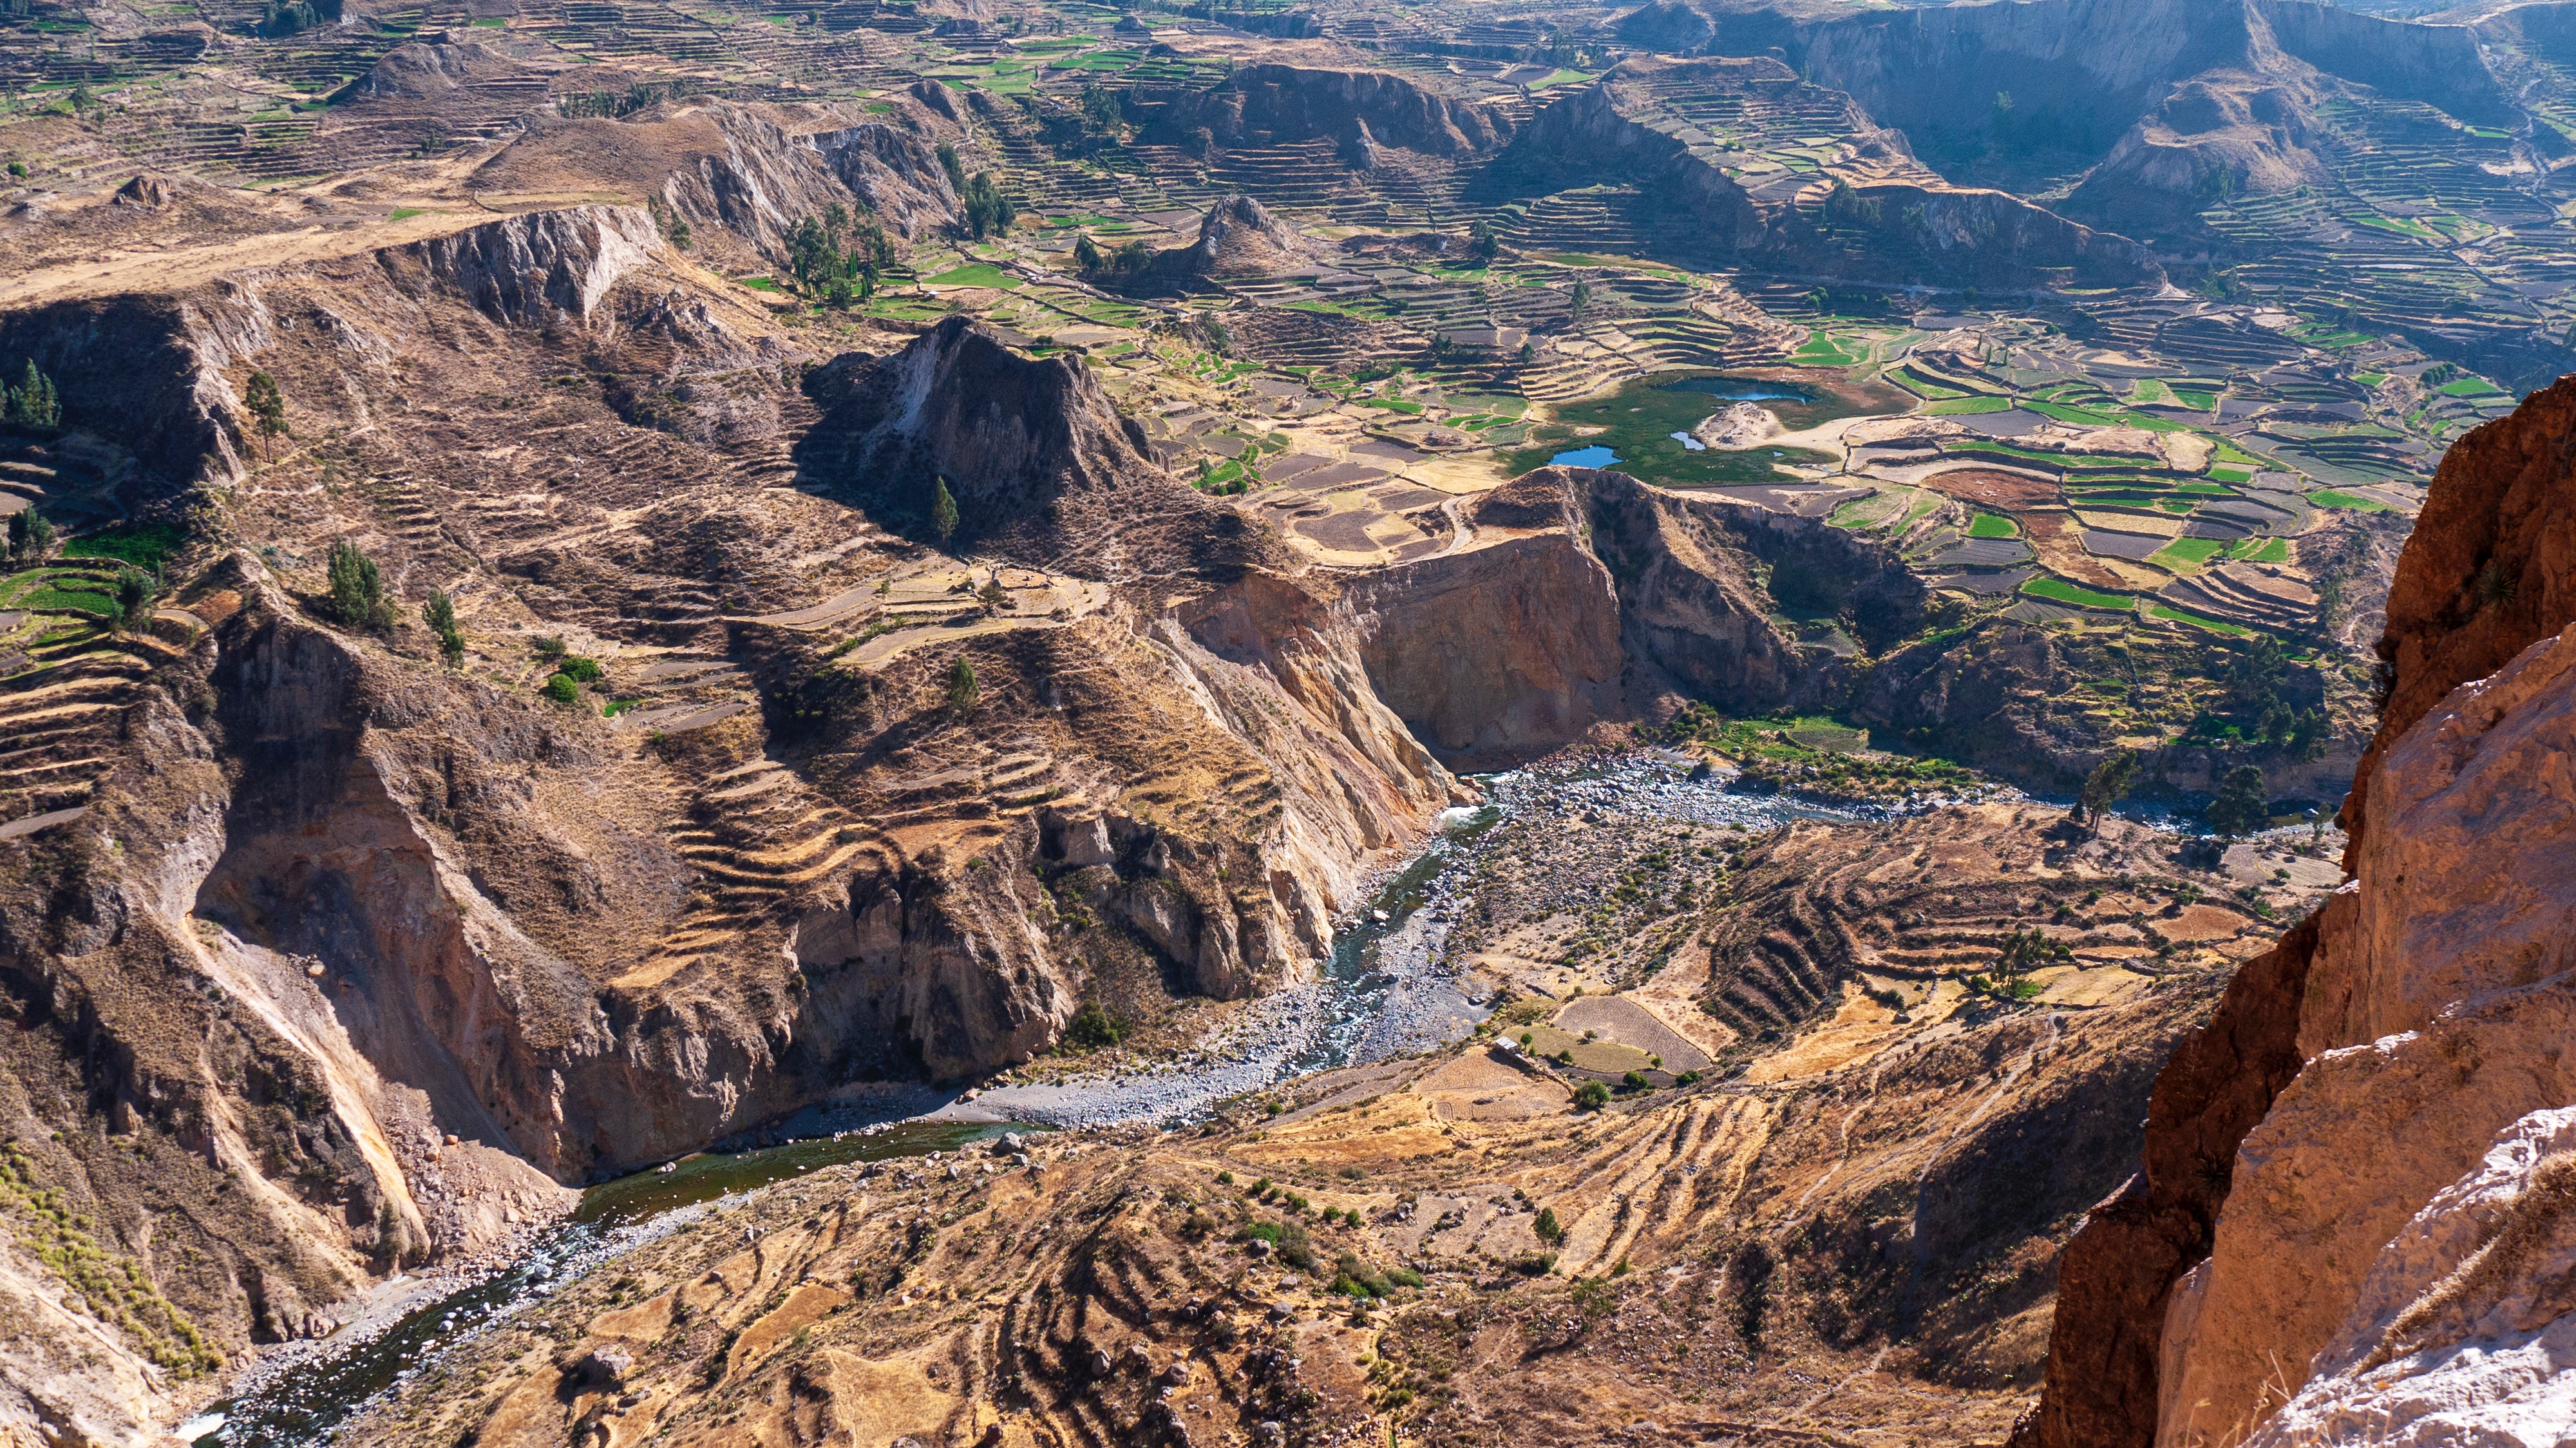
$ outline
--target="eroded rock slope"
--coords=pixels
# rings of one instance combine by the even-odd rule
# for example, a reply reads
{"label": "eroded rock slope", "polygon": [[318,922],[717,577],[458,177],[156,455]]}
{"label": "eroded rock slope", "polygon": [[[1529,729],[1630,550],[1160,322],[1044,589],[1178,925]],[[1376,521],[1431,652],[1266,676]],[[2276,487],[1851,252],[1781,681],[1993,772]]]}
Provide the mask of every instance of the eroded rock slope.
{"label": "eroded rock slope", "polygon": [[2576,829],[2564,788],[2576,687],[2576,611],[2561,591],[2568,432],[2576,383],[2561,382],[2452,451],[2400,564],[2383,644],[2392,682],[2382,728],[2347,801],[2349,883],[2274,951],[2241,972],[2209,1027],[2184,1044],[2155,1086],[2142,1175],[2095,1213],[2069,1253],[2045,1400],[2015,1441],[2034,1444],[2440,1443],[2551,1440],[2568,1422],[2552,1357],[2576,1317],[2562,1286],[2563,1111],[2576,1088],[2562,1061],[2569,1015],[2567,857]]}

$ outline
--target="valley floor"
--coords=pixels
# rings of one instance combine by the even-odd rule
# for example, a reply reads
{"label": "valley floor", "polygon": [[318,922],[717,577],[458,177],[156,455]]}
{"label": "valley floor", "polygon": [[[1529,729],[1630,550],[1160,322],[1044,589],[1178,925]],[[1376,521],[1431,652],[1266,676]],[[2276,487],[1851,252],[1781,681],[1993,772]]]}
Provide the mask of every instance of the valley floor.
{"label": "valley floor", "polygon": [[[2147,1085],[2178,1034],[2204,1018],[2229,970],[2271,933],[2253,911],[2300,910],[2328,885],[2304,836],[2240,844],[2214,872],[2177,864],[2178,837],[2116,819],[2093,841],[2051,807],[2011,798],[1877,820],[1757,821],[1750,800],[1650,757],[1549,770],[1549,809],[1479,821],[1360,961],[1397,992],[1445,979],[1483,1018],[1437,1049],[1375,1055],[1230,1098],[1177,1131],[1141,1124],[1052,1132],[906,1160],[830,1166],[724,1202],[451,1351],[352,1426],[350,1441],[489,1445],[588,1442],[1313,1443],[1766,1443],[1997,1443],[2031,1399],[2045,1347],[2057,1251],[2081,1214],[2132,1170]],[[1019,1072],[1057,1084],[1002,1086],[942,1114],[1006,1114],[1017,1104],[1124,1101],[1140,1077],[1187,1082],[1215,1059],[1156,1074],[1126,1051]],[[2006,936],[2028,931],[2069,949],[2019,982],[1978,986]],[[1762,826],[1694,820],[1672,806],[1689,790]],[[1411,928],[1441,926],[1438,948],[1404,953]],[[1587,1082],[1613,1087],[1598,1111],[1575,1104]],[[1691,1004],[1717,983],[1723,1016]]]}

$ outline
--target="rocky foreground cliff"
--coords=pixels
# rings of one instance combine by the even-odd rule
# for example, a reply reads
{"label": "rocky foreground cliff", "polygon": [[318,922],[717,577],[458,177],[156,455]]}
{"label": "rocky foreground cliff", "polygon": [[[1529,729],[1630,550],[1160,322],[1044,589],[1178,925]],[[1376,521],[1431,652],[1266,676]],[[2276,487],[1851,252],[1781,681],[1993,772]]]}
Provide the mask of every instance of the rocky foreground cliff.
{"label": "rocky foreground cliff", "polygon": [[2390,671],[2383,725],[2346,802],[2348,883],[2274,949],[2240,971],[2209,1026],[2185,1040],[2155,1084],[2141,1173],[2095,1211],[2066,1256],[2044,1401],[2014,1438],[2018,1445],[2422,1444],[2559,1442],[2571,1422],[2563,1367],[2576,1334],[2567,1189],[2576,1083],[2564,1058],[2576,1001],[2568,954],[2576,801],[2566,781],[2576,744],[2576,599],[2566,587],[2570,435],[2576,435],[2576,381],[2563,381],[2462,441],[2447,457],[2399,566],[2380,651]]}

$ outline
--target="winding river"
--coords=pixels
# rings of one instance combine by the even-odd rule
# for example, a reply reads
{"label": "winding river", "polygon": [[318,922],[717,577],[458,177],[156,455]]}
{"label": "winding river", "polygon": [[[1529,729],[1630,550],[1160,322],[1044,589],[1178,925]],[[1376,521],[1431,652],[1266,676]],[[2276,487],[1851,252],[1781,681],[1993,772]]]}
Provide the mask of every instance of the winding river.
{"label": "winding river", "polygon": [[[1853,815],[1780,796],[1731,793],[1712,781],[1690,781],[1676,757],[1640,754],[1568,768],[1523,770],[1481,778],[1488,804],[1445,812],[1438,830],[1414,856],[1379,879],[1370,902],[1343,924],[1318,978],[1256,1001],[1194,1061],[1072,1085],[1003,1087],[890,1123],[888,1108],[803,1113],[784,1124],[787,1145],[686,1158],[667,1173],[641,1173],[591,1188],[568,1220],[542,1233],[508,1268],[466,1283],[432,1285],[413,1301],[317,1343],[276,1351],[244,1377],[234,1396],[181,1428],[197,1448],[298,1448],[341,1441],[340,1431],[368,1402],[431,1365],[437,1354],[507,1318],[542,1309],[554,1292],[623,1252],[693,1222],[713,1203],[824,1167],[945,1151],[1022,1126],[1076,1129],[1140,1121],[1185,1122],[1221,1102],[1309,1072],[1413,1054],[1466,1034],[1485,1013],[1443,961],[1455,885],[1482,838],[1504,818],[1586,812],[1766,828],[1800,818],[1845,819]],[[403,1303],[399,1281],[377,1297]]]}

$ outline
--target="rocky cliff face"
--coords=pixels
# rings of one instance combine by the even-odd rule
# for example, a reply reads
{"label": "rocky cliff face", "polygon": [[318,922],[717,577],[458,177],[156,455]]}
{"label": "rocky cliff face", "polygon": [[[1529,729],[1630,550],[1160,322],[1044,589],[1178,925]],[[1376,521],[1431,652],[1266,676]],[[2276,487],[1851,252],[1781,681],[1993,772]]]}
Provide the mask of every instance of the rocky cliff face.
{"label": "rocky cliff face", "polygon": [[[121,1442],[244,1345],[326,1330],[341,1301],[381,1274],[470,1252],[565,1207],[563,1186],[691,1150],[872,1077],[961,1077],[1046,1049],[1108,961],[1210,996],[1242,996],[1304,975],[1367,871],[1455,798],[1452,779],[1378,698],[1334,590],[1266,570],[1276,540],[1154,468],[1079,363],[1031,360],[962,324],[815,370],[761,311],[693,281],[641,209],[586,207],[501,218],[436,240],[247,275],[177,294],[11,315],[10,344],[84,390],[75,422],[132,466],[117,494],[134,514],[191,518],[201,541],[171,567],[176,612],[114,654],[118,686],[82,712],[101,772],[86,806],[0,832],[0,1008],[10,1013],[2,1197],[56,1204],[132,1292],[65,1300],[34,1248],[0,1250],[0,1290],[33,1328],[9,1347],[10,1412]],[[848,663],[882,582],[963,566],[871,524],[906,467],[951,478],[981,572],[1082,604],[917,639],[882,659]],[[345,627],[324,608],[319,537],[353,540],[377,562],[394,608],[390,627]],[[539,639],[603,663],[640,727],[544,699]],[[252,366],[280,380],[294,433],[254,445],[236,401]],[[450,668],[415,621],[429,587],[452,594],[469,650]],[[965,708],[950,687],[962,661],[980,682]],[[460,344],[476,351],[470,376],[438,362]]]}
{"label": "rocky cliff face", "polygon": [[[1946,176],[2024,190],[2051,176],[2090,172],[2062,207],[2067,214],[2132,236],[2192,223],[2193,200],[2221,178],[2244,194],[2275,194],[2318,179],[2316,106],[2344,79],[2394,98],[2422,100],[2489,125],[2512,125],[2512,97],[2480,55],[2478,34],[2466,25],[2420,25],[2297,0],[2051,0],[2000,8],[1934,8],[1862,14],[1798,7],[1746,7],[1705,0],[1668,0],[1634,11],[1620,23],[1623,39],[1669,54],[1759,55],[1773,51],[1815,83],[1847,92],[1878,122],[1904,133],[1916,154]],[[2010,96],[2006,114],[1959,99]]]}
{"label": "rocky cliff face", "polygon": [[1199,234],[1194,244],[1156,255],[1151,270],[1161,276],[1183,278],[1269,275],[1316,264],[1309,244],[1294,230],[1275,220],[1257,200],[1244,194],[1222,198],[1202,217]]}
{"label": "rocky cliff face", "polygon": [[1497,160],[1485,185],[1497,192],[1614,182],[1639,188],[1633,218],[1675,256],[1721,266],[1751,257],[1810,273],[1871,281],[1901,275],[1940,278],[1953,284],[2030,285],[2042,269],[2067,271],[2095,286],[2135,283],[2151,268],[2142,249],[2125,238],[2092,230],[2004,192],[1953,187],[1913,161],[1904,136],[1883,130],[1846,97],[1823,96],[1847,109],[1842,128],[1861,138],[1860,154],[1834,174],[1856,198],[1831,223],[1866,237],[1865,244],[1839,245],[1787,193],[1755,192],[1725,170],[1707,139],[1659,111],[1656,93],[1665,88],[1692,91],[1798,83],[1798,73],[1772,58],[1678,60],[1630,57],[1591,86],[1541,112]]}
{"label": "rocky cliff face", "polygon": [[1851,685],[1851,671],[1827,649],[1804,647],[1771,620],[1775,593],[1845,622],[1874,642],[1909,630],[1924,593],[1899,562],[1839,530],[1735,503],[1655,490],[1617,472],[1547,466],[1481,495],[1467,513],[1477,546],[1462,552],[1394,567],[1349,582],[1343,594],[1377,695],[1453,768],[1496,768],[1531,759],[1582,737],[1595,724],[1653,714],[1668,697],[1707,699],[1728,710],[1752,712],[1838,699]]}
{"label": "rocky cliff face", "polygon": [[1179,96],[1152,124],[1142,138],[1164,144],[1186,144],[1198,129],[1207,129],[1219,145],[1286,145],[1321,138],[1368,142],[1436,156],[1463,157],[1492,151],[1511,138],[1512,124],[1507,116],[1482,104],[1441,96],[1389,72],[1315,69],[1279,64],[1242,66],[1217,86]]}
{"label": "rocky cliff face", "polygon": [[1874,650],[1914,630],[1925,594],[1921,584],[1890,554],[1823,523],[1733,503],[1653,490],[1622,474],[1604,473],[1592,477],[1586,501],[1590,541],[1621,590],[1621,643],[1634,671],[1632,694],[1641,708],[1656,694],[1678,693],[1739,714],[1840,700],[1852,682],[1850,671],[1829,649],[1803,645],[1773,620],[1778,609],[1836,619]]}
{"label": "rocky cliff face", "polygon": [[1172,478],[1151,460],[1142,428],[1117,413],[1093,373],[1072,357],[1033,362],[1016,356],[990,329],[955,316],[890,358],[851,355],[817,372],[807,388],[825,415],[797,448],[805,472],[916,536],[931,533],[936,491],[945,479],[958,506],[955,543],[1093,576],[1127,581],[1196,564],[1219,568],[1285,564],[1282,545],[1247,521]]}
{"label": "rocky cliff face", "polygon": [[1618,652],[1619,598],[1599,560],[1586,548],[1569,510],[1583,476],[1574,470],[1546,469],[1483,496],[1472,516],[1487,545],[1468,552],[1387,569],[1355,583],[1348,592],[1370,677],[1380,697],[1426,742],[1456,766],[1489,768],[1533,758],[1581,736],[1593,723],[1624,715]]}
{"label": "rocky cliff face", "polygon": [[476,169],[476,189],[504,194],[555,194],[577,183],[586,190],[607,186],[662,203],[671,219],[689,223],[699,253],[748,265],[780,265],[788,259],[791,235],[806,218],[821,218],[834,205],[909,239],[955,221],[961,204],[935,154],[939,143],[964,144],[968,133],[953,101],[933,82],[882,100],[884,113],[819,113],[706,98],[661,103],[622,120],[532,115],[524,132]]}
{"label": "rocky cliff face", "polygon": [[2576,747],[2576,603],[2551,584],[2564,569],[2565,449],[2576,383],[2562,382],[2453,449],[2400,564],[2383,651],[2393,672],[2386,718],[2348,801],[2350,883],[2270,956],[2246,967],[2207,1031],[2181,1049],[2156,1086],[2143,1177],[2097,1211],[2069,1254],[2046,1399],[2016,1440],[2028,1444],[2438,1443],[2564,1420],[2526,1388],[2576,1322],[2562,1283],[2563,1109],[2576,1088],[2561,1057],[2572,1012],[2566,855],[2576,844],[2576,813],[2557,781]]}

